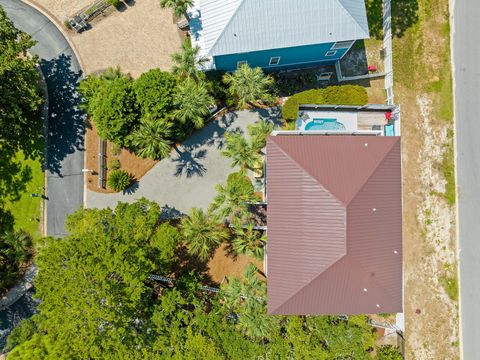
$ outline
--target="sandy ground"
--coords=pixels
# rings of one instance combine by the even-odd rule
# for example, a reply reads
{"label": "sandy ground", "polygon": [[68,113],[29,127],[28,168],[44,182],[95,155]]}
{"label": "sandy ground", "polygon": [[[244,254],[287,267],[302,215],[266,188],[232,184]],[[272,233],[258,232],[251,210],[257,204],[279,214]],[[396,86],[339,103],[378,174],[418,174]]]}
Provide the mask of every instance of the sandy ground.
{"label": "sandy ground", "polygon": [[225,276],[242,278],[246,267],[250,263],[252,263],[258,267],[260,271],[264,271],[263,266],[263,262],[254,258],[249,257],[245,255],[240,255],[236,256],[229,254],[227,244],[223,244],[216,250],[214,255],[208,264],[208,273],[210,276],[212,281],[219,284],[224,280]]}
{"label": "sandy ground", "polygon": [[[120,161],[121,169],[125,170],[131,174],[133,178],[138,180],[154,166],[158,161],[147,159],[143,159],[128,151],[123,148],[119,155],[113,155],[113,144],[109,142],[107,144],[106,160],[107,168],[107,179],[109,170],[108,168],[110,160],[117,159]],[[90,190],[102,193],[109,193],[113,192],[112,190],[100,188],[98,187],[99,151],[99,137],[93,124],[87,130],[85,138],[86,144],[86,169],[93,169],[96,173],[87,173],[87,188]]]}
{"label": "sandy ground", "polygon": [[[80,56],[82,64],[87,74],[118,65],[124,71],[130,73],[133,77],[137,77],[142,73],[152,68],[160,68],[167,71],[171,66],[170,55],[180,49],[183,35],[177,28],[171,12],[160,8],[158,0],[132,0],[122,11],[112,10],[105,18],[101,15],[93,21],[91,29],[79,34],[67,31]],[[88,0],[35,0],[34,2],[44,8],[61,23],[94,1]]]}

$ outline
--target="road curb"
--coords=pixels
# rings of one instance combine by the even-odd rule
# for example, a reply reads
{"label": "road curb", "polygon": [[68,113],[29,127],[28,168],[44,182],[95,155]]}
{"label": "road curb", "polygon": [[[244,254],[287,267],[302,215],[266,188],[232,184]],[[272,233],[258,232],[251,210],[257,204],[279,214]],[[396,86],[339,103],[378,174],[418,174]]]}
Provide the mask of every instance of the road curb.
{"label": "road curb", "polygon": [[[39,65],[37,65],[37,70],[40,75],[40,85],[44,94],[44,102],[42,105],[42,113],[41,117],[43,118],[44,142],[45,142],[44,149],[44,160],[43,164],[44,172],[44,194],[48,194],[47,168],[48,156],[48,131],[49,109],[49,103],[48,86],[44,75]],[[47,208],[48,204],[44,197],[42,200],[42,228],[42,232],[43,236],[47,236]]]}
{"label": "road curb", "polygon": [[460,238],[459,215],[459,198],[457,161],[458,157],[457,148],[457,122],[455,104],[456,93],[455,66],[454,45],[455,23],[455,19],[454,15],[455,11],[455,0],[449,0],[449,10],[450,32],[450,55],[452,79],[452,92],[454,111],[453,110],[454,146],[454,162],[455,170],[454,174],[455,182],[455,221],[456,243],[456,249],[457,265],[456,269],[458,282],[458,323],[459,351],[460,359],[464,359],[463,345],[462,316],[462,297],[461,292],[462,284],[461,286],[460,258]]}
{"label": "road curb", "polygon": [[35,9],[46,17],[54,24],[64,37],[73,51],[83,73],[85,74],[85,68],[81,57],[75,45],[72,41],[69,34],[65,31],[62,25],[63,23],[59,20],[43,6],[31,0],[21,0],[22,2]]}

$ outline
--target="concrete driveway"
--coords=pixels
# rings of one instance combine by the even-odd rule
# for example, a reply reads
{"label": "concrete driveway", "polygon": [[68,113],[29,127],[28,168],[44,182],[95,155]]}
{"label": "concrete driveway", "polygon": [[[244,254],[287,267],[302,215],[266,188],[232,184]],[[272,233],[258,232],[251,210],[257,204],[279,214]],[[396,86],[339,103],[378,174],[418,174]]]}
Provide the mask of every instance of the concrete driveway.
{"label": "concrete driveway", "polygon": [[194,134],[177,149],[172,151],[169,157],[159,162],[144,176],[140,180],[124,193],[104,194],[87,190],[87,207],[96,208],[115,207],[117,202],[132,202],[142,197],[155,201],[162,206],[166,215],[173,216],[188,212],[192,207],[198,207],[206,209],[215,195],[215,184],[224,183],[228,174],[236,170],[231,168],[231,161],[220,153],[224,142],[225,131],[238,129],[245,132],[247,126],[259,120],[260,116],[278,123],[280,118],[277,110],[261,110],[232,112],[225,115]]}
{"label": "concrete driveway", "polygon": [[47,180],[47,235],[54,236],[61,236],[66,235],[64,225],[66,216],[82,206],[83,196],[83,176],[82,171],[84,159],[83,155],[84,115],[77,107],[79,100],[76,90],[76,85],[82,75],[80,67],[73,51],[62,34],[48,18],[33,8],[19,0],[0,0],[0,4],[17,28],[30,34],[38,43],[32,48],[31,52],[39,56],[41,68],[47,83],[49,98],[49,114],[46,168]]}

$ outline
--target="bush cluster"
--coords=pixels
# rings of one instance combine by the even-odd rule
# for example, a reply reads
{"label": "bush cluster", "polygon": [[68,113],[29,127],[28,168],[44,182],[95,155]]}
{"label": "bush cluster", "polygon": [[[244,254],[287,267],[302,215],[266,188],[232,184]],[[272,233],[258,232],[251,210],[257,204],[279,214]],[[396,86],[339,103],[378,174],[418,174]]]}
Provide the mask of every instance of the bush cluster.
{"label": "bush cluster", "polygon": [[113,170],[108,177],[107,183],[109,188],[115,191],[122,191],[126,189],[131,185],[132,181],[132,177],[127,171],[123,170]]}
{"label": "bush cluster", "polygon": [[326,88],[309,90],[295,94],[288,99],[283,106],[282,111],[283,120],[290,121],[298,119],[299,105],[306,104],[329,105],[327,104],[342,105],[365,105],[368,101],[368,96],[364,87],[356,85],[344,85],[342,86],[331,86]]}

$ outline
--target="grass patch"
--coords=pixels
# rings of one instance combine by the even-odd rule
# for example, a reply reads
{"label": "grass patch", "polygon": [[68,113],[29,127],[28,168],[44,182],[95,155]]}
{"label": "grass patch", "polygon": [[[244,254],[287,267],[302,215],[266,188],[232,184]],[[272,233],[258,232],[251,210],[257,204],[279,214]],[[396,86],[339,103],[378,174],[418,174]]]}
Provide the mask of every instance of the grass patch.
{"label": "grass patch", "polygon": [[442,172],[444,177],[446,181],[445,193],[443,195],[451,207],[455,204],[456,198],[455,170],[454,153],[453,134],[453,130],[448,130],[448,136],[449,142],[444,152],[441,167]]}
{"label": "grass patch", "polygon": [[450,299],[454,301],[458,301],[458,281],[457,276],[441,276],[439,279],[440,284],[442,285]]}
{"label": "grass patch", "polygon": [[40,228],[40,211],[41,199],[36,197],[31,196],[32,193],[43,194],[44,180],[44,173],[42,169],[41,159],[24,159],[23,154],[18,152],[17,157],[24,165],[30,166],[32,173],[32,179],[26,184],[26,188],[18,201],[12,202],[6,201],[6,209],[10,211],[14,217],[15,221],[15,229],[22,229],[30,233],[35,238],[41,237]]}

